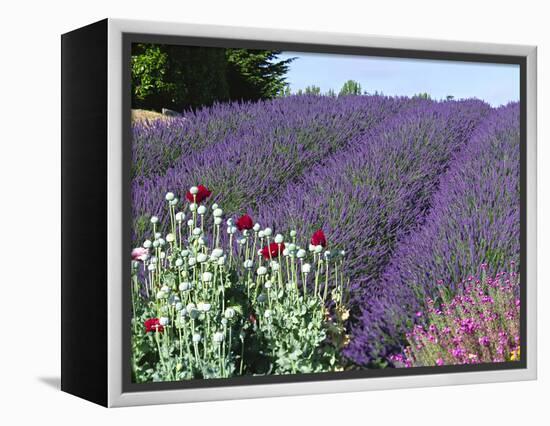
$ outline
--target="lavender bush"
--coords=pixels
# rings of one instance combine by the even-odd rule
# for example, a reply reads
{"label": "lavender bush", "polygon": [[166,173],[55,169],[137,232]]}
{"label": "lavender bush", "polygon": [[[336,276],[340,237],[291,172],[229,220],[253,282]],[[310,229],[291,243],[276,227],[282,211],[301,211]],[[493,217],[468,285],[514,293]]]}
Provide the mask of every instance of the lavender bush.
{"label": "lavender bush", "polygon": [[162,174],[180,157],[189,155],[195,150],[203,148],[224,139],[227,134],[238,132],[242,128],[254,126],[254,119],[257,114],[252,114],[252,107],[248,104],[217,104],[213,106],[193,111],[186,111],[183,117],[172,117],[166,120],[147,120],[135,122],[132,127],[132,171],[133,179],[137,180]]}
{"label": "lavender bush", "polygon": [[361,365],[400,349],[404,328],[415,312],[423,308],[423,301],[428,297],[434,297],[434,284],[440,280],[446,283],[459,282],[468,276],[477,274],[479,264],[487,263],[488,273],[493,274],[507,267],[508,263],[519,258],[519,104],[512,104],[496,110],[481,124],[465,148],[457,153],[448,170],[441,178],[438,191],[434,197],[428,214],[419,222],[414,231],[401,239],[374,293],[368,292],[363,296],[362,313],[353,330],[353,340],[346,354]]}

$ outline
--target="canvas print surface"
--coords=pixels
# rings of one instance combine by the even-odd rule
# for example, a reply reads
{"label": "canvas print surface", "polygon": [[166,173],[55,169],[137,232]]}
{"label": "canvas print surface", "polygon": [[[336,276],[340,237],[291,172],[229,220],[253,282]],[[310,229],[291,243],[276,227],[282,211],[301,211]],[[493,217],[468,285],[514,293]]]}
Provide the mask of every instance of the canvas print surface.
{"label": "canvas print surface", "polygon": [[519,66],[513,65],[153,44],[132,44],[132,83],[131,198],[132,202],[131,292],[131,380],[136,383],[332,372],[506,363],[520,360],[520,141]]}

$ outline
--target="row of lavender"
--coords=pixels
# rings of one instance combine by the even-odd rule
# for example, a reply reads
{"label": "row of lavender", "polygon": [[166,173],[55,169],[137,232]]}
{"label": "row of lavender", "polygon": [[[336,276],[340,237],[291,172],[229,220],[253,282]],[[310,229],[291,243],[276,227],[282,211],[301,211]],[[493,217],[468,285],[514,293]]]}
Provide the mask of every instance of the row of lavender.
{"label": "row of lavender", "polygon": [[[237,214],[245,207],[254,213],[264,203],[273,198],[288,184],[295,182],[309,169],[318,165],[334,152],[343,150],[350,142],[401,110],[429,102],[404,98],[391,98],[379,96],[334,98],[314,96],[297,96],[252,104],[232,104],[209,109],[211,120],[207,120],[203,111],[197,120],[190,118],[167,122],[158,121],[150,125],[137,125],[134,129],[134,143],[133,164],[141,164],[134,172],[132,194],[135,241],[140,242],[151,213],[163,219],[164,194],[168,191],[189,186],[189,182],[200,182],[212,190],[215,195],[214,201],[221,204],[228,214]],[[217,130],[216,126],[229,116],[234,117]],[[165,170],[165,159],[171,157],[170,167]],[[188,131],[185,138],[179,133]]]}
{"label": "row of lavender", "polygon": [[366,364],[374,359],[385,358],[393,351],[400,352],[404,334],[411,328],[411,318],[426,308],[422,302],[438,295],[437,285],[452,289],[455,284],[480,273],[480,265],[487,269],[485,273],[489,276],[511,269],[515,272],[520,249],[519,188],[520,147],[519,104],[511,104],[493,111],[489,117],[480,125],[466,147],[455,156],[448,170],[441,178],[439,190],[434,196],[429,213],[414,231],[403,237],[396,248],[375,292],[366,291],[360,304],[362,312],[353,332],[354,337],[346,354],[357,363]]}
{"label": "row of lavender", "polygon": [[423,100],[412,100],[405,98],[389,98],[380,96],[368,97],[344,97],[336,98],[313,96],[294,96],[266,101],[241,103],[224,103],[194,111],[187,111],[183,117],[171,118],[168,122],[161,120],[136,122],[133,127],[132,160],[133,178],[140,184],[150,177],[162,175],[169,169],[187,162],[186,159],[209,147],[228,140],[250,139],[256,137],[264,141],[290,135],[294,136],[296,143],[308,146],[327,138],[326,143],[340,144],[342,139],[354,136],[357,132],[365,129],[410,103],[421,103]]}
{"label": "row of lavender", "polygon": [[[134,174],[133,193],[134,229],[137,244],[141,238],[140,224],[147,222],[151,214],[162,216],[163,196],[169,190],[199,183],[208,186],[229,215],[248,213],[264,226],[269,226],[279,233],[293,229],[304,235],[322,227],[329,240],[346,249],[346,269],[356,291],[353,338],[346,355],[356,363],[364,365],[401,347],[404,321],[429,291],[431,283],[441,278],[449,282],[458,282],[484,260],[495,270],[517,253],[519,221],[510,209],[517,208],[516,196],[518,179],[514,170],[520,164],[512,149],[518,149],[517,105],[493,112],[485,103],[478,101],[442,102],[380,97],[333,97],[301,96],[251,104],[232,104],[205,109],[185,118],[134,126]],[[479,195],[471,194],[473,186]]]}

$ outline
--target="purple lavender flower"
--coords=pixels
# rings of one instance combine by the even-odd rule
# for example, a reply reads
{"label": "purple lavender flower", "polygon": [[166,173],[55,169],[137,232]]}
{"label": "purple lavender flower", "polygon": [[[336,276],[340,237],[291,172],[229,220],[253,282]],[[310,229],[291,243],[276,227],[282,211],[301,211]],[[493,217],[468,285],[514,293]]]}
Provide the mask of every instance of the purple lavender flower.
{"label": "purple lavender flower", "polygon": [[[510,259],[518,259],[520,246],[519,231],[519,104],[511,104],[496,110],[481,124],[465,147],[455,153],[447,171],[439,177],[438,191],[430,199],[427,215],[418,221],[409,234],[402,234],[388,264],[377,282],[369,286],[363,294],[362,313],[353,330],[352,342],[346,351],[349,357],[357,363],[362,364],[382,356],[400,345],[396,337],[418,310],[424,309],[424,297],[434,297],[442,286],[439,281],[446,283],[458,283],[479,271],[479,265],[484,264],[483,270],[488,276],[509,268]],[[451,307],[466,303],[466,299],[453,299]],[[448,290],[453,291],[453,285],[447,285]],[[468,284],[476,285],[471,279]]]}

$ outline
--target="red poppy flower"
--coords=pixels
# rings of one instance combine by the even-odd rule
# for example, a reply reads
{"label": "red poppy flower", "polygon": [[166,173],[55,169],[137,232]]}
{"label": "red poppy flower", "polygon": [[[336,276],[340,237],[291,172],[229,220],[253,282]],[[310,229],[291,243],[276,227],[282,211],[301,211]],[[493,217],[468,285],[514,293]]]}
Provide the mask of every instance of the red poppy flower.
{"label": "red poppy flower", "polygon": [[317,230],[319,231],[314,232],[311,239],[311,244],[315,246],[319,245],[323,247],[327,247],[327,242],[326,237],[323,231],[321,230]]}
{"label": "red poppy flower", "polygon": [[199,185],[197,186],[198,190],[197,194],[193,195],[189,190],[186,194],[186,197],[189,202],[193,202],[196,201],[196,203],[200,203],[210,196],[211,192],[208,188],[203,185]]}
{"label": "red poppy flower", "polygon": [[280,253],[282,254],[282,253],[285,248],[285,247],[284,243],[279,244],[274,242],[266,246],[262,249],[262,253],[263,257],[267,260],[269,260],[273,258],[277,258]]}
{"label": "red poppy flower", "polygon": [[257,320],[256,321],[256,317],[255,315],[251,313],[249,316],[249,321],[253,324],[255,324]]}
{"label": "red poppy flower", "polygon": [[253,228],[253,223],[252,218],[248,215],[246,214],[242,216],[236,221],[236,227],[237,227],[239,231],[245,230],[249,230]]}
{"label": "red poppy flower", "polygon": [[162,332],[164,331],[164,327],[160,324],[160,320],[157,318],[150,318],[146,320],[145,320],[144,324],[146,329],[146,332],[153,332],[155,331]]}

